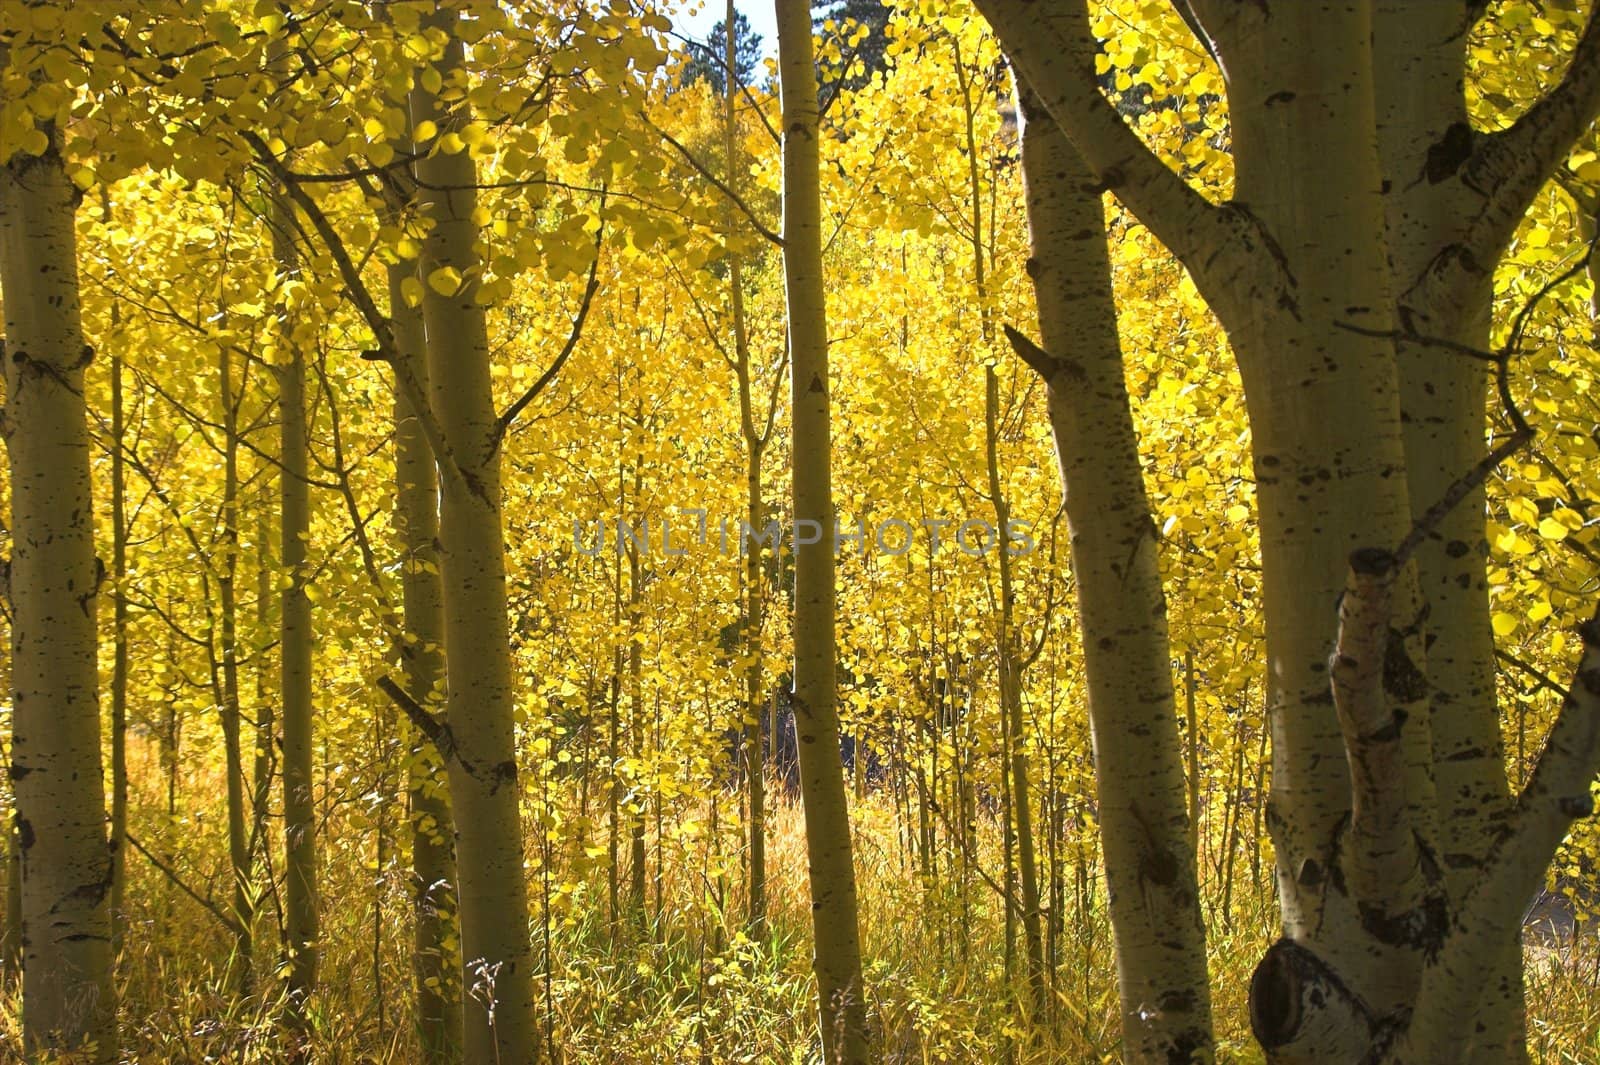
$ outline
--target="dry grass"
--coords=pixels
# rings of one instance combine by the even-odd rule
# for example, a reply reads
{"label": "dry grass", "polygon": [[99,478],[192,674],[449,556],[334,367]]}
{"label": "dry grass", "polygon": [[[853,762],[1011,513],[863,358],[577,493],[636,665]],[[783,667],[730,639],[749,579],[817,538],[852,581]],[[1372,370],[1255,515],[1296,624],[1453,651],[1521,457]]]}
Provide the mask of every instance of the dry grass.
{"label": "dry grass", "polygon": [[[706,833],[670,831],[651,841],[652,862],[659,853],[666,875],[650,884],[651,920],[640,935],[619,931],[608,922],[604,873],[561,859],[552,870],[548,911],[543,876],[533,881],[535,943],[543,954],[547,911],[551,965],[540,987],[540,1010],[554,1051],[562,1062],[625,1065],[668,1062],[814,1062],[802,816],[796,803],[779,801],[770,825],[771,912],[767,934],[754,943],[740,933],[739,850],[728,823],[737,813],[737,799],[726,798],[717,846]],[[992,889],[975,875],[964,894],[950,879],[924,886],[914,874],[887,804],[871,798],[857,809],[857,854],[871,1020],[886,1063],[987,1062],[1113,1062],[1118,1060],[1117,1004],[1109,933],[1101,907],[1065,913],[1054,990],[1055,1011],[1031,1042],[1020,1030],[1004,968],[1003,914]],[[243,1003],[223,990],[231,943],[219,924],[142,859],[130,863],[129,920],[119,976],[127,1062],[142,1065],[279,1062],[276,939],[271,895],[263,901],[256,966],[258,993]],[[327,822],[324,892],[326,947],[314,1017],[316,1061],[322,1065],[401,1065],[415,1060],[410,1014],[407,901],[400,867],[375,868],[371,824],[355,813],[331,810]],[[1530,947],[1529,1005],[1536,1061],[1575,1063],[1600,1061],[1600,949],[1588,936],[1559,947]],[[1244,996],[1250,972],[1274,927],[1270,900],[1243,897],[1237,884],[1229,933],[1214,916],[1210,947],[1220,1061],[1260,1062],[1248,1033]],[[223,853],[203,828],[220,822],[209,816],[187,830],[173,826],[165,853]],[[18,1045],[18,1004],[14,988],[0,993],[0,1062]],[[548,854],[582,856],[571,827],[550,830]],[[185,865],[196,888],[220,895],[220,867]],[[1001,867],[992,830],[978,859],[987,870]],[[718,854],[727,861],[726,876],[718,877]]]}

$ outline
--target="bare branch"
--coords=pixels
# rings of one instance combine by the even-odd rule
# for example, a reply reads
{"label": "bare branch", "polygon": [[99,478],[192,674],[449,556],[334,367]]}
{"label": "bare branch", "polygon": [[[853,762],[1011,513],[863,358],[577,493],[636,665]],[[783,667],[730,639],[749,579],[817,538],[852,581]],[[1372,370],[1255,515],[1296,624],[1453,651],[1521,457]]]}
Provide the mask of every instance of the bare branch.
{"label": "bare branch", "polygon": [[1487,861],[1484,876],[1458,907],[1455,923],[1436,961],[1425,969],[1408,1037],[1416,1046],[1426,1046],[1437,1060],[1458,1060],[1465,1033],[1455,1030],[1463,1005],[1475,1000],[1483,973],[1491,967],[1494,954],[1514,931],[1526,906],[1542,882],[1545,871],[1575,819],[1594,815],[1591,788],[1600,767],[1600,612],[1600,607],[1579,629],[1583,647],[1575,677],[1534,770]]}
{"label": "bare branch", "polygon": [[[1227,282],[1237,286],[1240,269],[1262,276],[1256,287],[1278,290],[1290,283],[1278,259],[1258,246],[1253,234],[1260,227],[1239,205],[1222,208],[1208,202],[1146,145],[1101,91],[1093,68],[1097,45],[1090,29],[1086,0],[1066,0],[1043,9],[1029,0],[976,0],[979,9],[994,28],[1027,90],[1021,96],[1032,94],[1073,143],[1103,188],[1112,192],[1189,268],[1203,294],[1219,294]],[[1024,119],[1035,118],[1024,103]]]}
{"label": "bare branch", "polygon": [[688,165],[723,194],[746,218],[755,230],[765,239],[780,248],[785,245],[782,237],[759,219],[749,205],[725,182],[714,174],[685,146],[650,120],[648,116],[642,116],[644,122],[672,147],[676,150]]}
{"label": "bare branch", "polygon": [[124,838],[173,884],[194,901],[219,922],[231,933],[237,934],[238,927],[234,919],[224,912],[211,900],[201,895],[185,882],[175,869],[146,848],[132,833],[125,833]]}
{"label": "bare branch", "polygon": [[1002,329],[1015,354],[1041,377],[1048,384],[1053,386],[1058,377],[1066,376],[1080,382],[1086,381],[1086,373],[1078,363],[1065,357],[1054,355],[1046,351],[1022,333],[1008,324],[1003,324]]}
{"label": "bare branch", "polygon": [[1464,285],[1478,284],[1499,259],[1541,187],[1557,172],[1563,158],[1600,114],[1600,7],[1593,8],[1562,81],[1507,129],[1491,134],[1471,134],[1475,148],[1459,169],[1460,181],[1483,197],[1482,205],[1459,241],[1442,250],[1423,278],[1403,298],[1402,303],[1425,313],[1447,304]]}
{"label": "bare branch", "polygon": [[447,724],[436,718],[388,675],[379,675],[375,681],[376,686],[385,693],[406,716],[417,729],[436,749],[444,759],[448,760],[456,756],[455,744]]}
{"label": "bare branch", "polygon": [[338,268],[348,293],[372,331],[378,346],[378,356],[393,368],[398,386],[409,402],[438,465],[445,476],[464,479],[464,473],[456,462],[424,392],[398,351],[388,317],[381,312],[333,226],[312,197],[294,180],[294,176],[263,140],[252,131],[244,130],[239,133],[251,147],[261,163],[285,189],[311,222]]}
{"label": "bare branch", "polygon": [[[605,230],[603,223],[596,233],[594,253],[583,294],[566,342],[557,357],[546,370],[497,420],[490,434],[490,454],[498,448],[503,437],[520,413],[550,384],[573,353],[579,341],[595,295],[599,287],[598,271]],[[600,206],[604,206],[603,194]]]}

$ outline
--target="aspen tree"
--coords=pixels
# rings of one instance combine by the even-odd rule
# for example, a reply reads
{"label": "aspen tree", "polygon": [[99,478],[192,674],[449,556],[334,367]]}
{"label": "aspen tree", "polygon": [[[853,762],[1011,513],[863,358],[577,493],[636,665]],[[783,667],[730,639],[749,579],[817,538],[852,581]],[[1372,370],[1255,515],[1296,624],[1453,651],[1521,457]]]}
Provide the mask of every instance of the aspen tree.
{"label": "aspen tree", "polygon": [[[427,1065],[444,1065],[461,1060],[461,975],[451,971],[455,955],[449,944],[455,924],[457,879],[448,788],[439,751],[421,735],[407,759],[407,796],[412,829],[413,959],[418,1035]],[[442,587],[439,562],[439,499],[437,470],[417,412],[404,388],[396,388],[394,450],[396,489],[395,527],[400,541],[404,624],[399,651],[409,692],[430,712],[437,712],[446,694]],[[387,268],[390,310],[397,360],[423,391],[427,388],[426,342],[421,310],[406,299],[406,282],[415,278],[416,264],[399,258]],[[395,139],[395,152],[402,157],[411,153],[410,139]],[[408,201],[416,192],[403,177]],[[403,211],[395,211],[394,221],[403,221]]]}
{"label": "aspen tree", "polygon": [[[745,674],[743,741],[748,807],[748,924],[758,939],[766,920],[766,826],[765,761],[762,722],[767,694],[763,691],[762,642],[766,605],[762,541],[753,539],[745,554],[745,606],[742,632],[747,663]],[[751,530],[763,528],[765,513],[762,466],[777,402],[776,392],[769,399],[768,416],[763,427],[755,410],[749,331],[746,318],[742,256],[730,247],[728,255],[728,286],[734,345],[734,367],[738,385],[741,436],[745,444],[746,519]],[[742,159],[737,144],[736,98],[742,87],[737,61],[736,12],[734,0],[728,0],[724,21],[724,147],[728,188],[735,196],[739,194]],[[731,203],[725,211],[730,227],[736,217]]]}
{"label": "aspen tree", "polygon": [[75,216],[80,194],[63,169],[58,130],[35,124],[14,154],[0,162],[0,282],[5,320],[3,435],[10,461],[12,555],[10,561],[13,735],[10,774],[15,791],[20,860],[25,1054],[32,1058],[70,1051],[94,1062],[113,1062],[117,1057],[109,898],[114,874],[107,841],[98,692],[96,602],[101,577],[96,554],[83,372],[94,354],[84,341],[80,317]]}
{"label": "aspen tree", "polygon": [[[284,806],[285,946],[289,968],[290,1022],[300,1028],[307,1024],[308,1002],[316,987],[320,949],[315,786],[314,769],[313,630],[307,561],[310,511],[304,343],[292,320],[299,311],[294,287],[302,284],[298,249],[295,244],[293,208],[284,189],[275,188],[272,197],[271,233],[279,290],[276,375],[280,434],[280,681],[283,802]],[[284,62],[280,52],[274,65]]]}
{"label": "aspen tree", "polygon": [[1036,293],[1042,344],[1034,345],[1014,331],[1009,334],[1015,348],[1044,381],[1070,531],[1073,573],[1085,639],[1083,649],[1097,786],[1098,814],[1118,966],[1124,1057],[1129,1063],[1182,1061],[1212,1048],[1204,934],[1185,799],[1164,595],[1157,559],[1157,543],[1125,381],[1100,194],[1070,142],[1024,86],[1018,93],[1030,242],[1028,269]]}
{"label": "aspen tree", "polygon": [[[975,129],[975,95],[970,73],[963,60],[959,40],[953,39],[955,71],[962,102],[966,151],[974,288],[980,304],[980,330],[986,356],[984,370],[984,446],[987,483],[998,539],[997,564],[1000,594],[996,619],[996,665],[1003,738],[1002,773],[1006,786],[1007,824],[1016,844],[1015,882],[1021,893],[1014,909],[1020,909],[1033,1023],[1041,1023],[1048,1004],[1029,770],[1024,736],[1023,697],[1023,658],[1016,629],[1016,593],[1011,546],[1007,541],[1011,515],[1000,463],[1000,384],[997,366],[996,337],[985,258],[985,225]],[[1011,955],[1014,923],[1008,922],[1007,951]],[[1010,871],[1011,853],[1008,847],[1007,860]]]}
{"label": "aspen tree", "polygon": [[[1569,724],[1589,713],[1587,661],[1537,770],[1517,800],[1505,803],[1482,588],[1483,361],[1446,358],[1452,330],[1480,329],[1490,273],[1539,187],[1600,109],[1600,15],[1591,13],[1564,79],[1505,131],[1481,135],[1459,118],[1466,32],[1484,7],[1419,15],[1424,5],[1188,2],[1179,8],[1226,73],[1236,179],[1233,201],[1210,204],[1148,149],[1102,96],[1091,72],[1095,46],[1083,0],[1036,12],[1020,0],[978,0],[1016,64],[1095,174],[1180,258],[1227,331],[1240,365],[1250,416],[1261,537],[1273,774],[1268,823],[1274,839],[1283,937],[1256,969],[1251,1022],[1272,1061],[1499,1061],[1523,1058],[1516,931],[1522,910],[1573,816],[1582,812],[1600,750]],[[1497,460],[1528,438],[1519,428],[1492,453]]]}
{"label": "aspen tree", "polygon": [[242,755],[237,586],[239,551],[239,409],[242,391],[235,385],[234,352],[229,345],[218,346],[218,375],[223,473],[220,538],[222,557],[217,565],[219,661],[213,666],[213,683],[224,740],[224,770],[226,778],[227,826],[232,894],[230,917],[234,924],[234,950],[230,961],[232,989],[242,997],[251,991],[253,961],[252,910],[250,892],[252,857],[247,825],[246,792]]}
{"label": "aspen tree", "polygon": [[[437,139],[465,127],[471,116],[465,101],[446,103],[419,83],[411,95],[412,129],[431,128],[438,136],[419,142],[417,203],[428,228],[419,268],[424,282],[421,306],[426,330],[429,418],[437,421],[440,475],[440,566],[444,600],[449,784],[454,816],[466,1012],[464,1023],[465,1060],[472,1065],[515,1065],[536,1060],[539,1046],[533,1000],[533,959],[528,917],[513,716],[515,689],[512,676],[506,594],[499,437],[490,376],[490,356],[484,307],[476,301],[477,173],[471,154]],[[429,28],[443,33],[443,51],[434,64],[446,84],[465,73],[465,54],[452,11],[442,4]]]}
{"label": "aspen tree", "polygon": [[126,584],[128,577],[127,552],[129,530],[126,509],[126,475],[122,451],[126,434],[126,410],[124,396],[124,366],[120,351],[111,356],[111,451],[112,455],[111,514],[113,545],[110,579],[114,590],[113,613],[113,664],[110,688],[111,766],[112,783],[110,829],[112,868],[111,914],[115,952],[121,949],[125,924],[128,788],[127,755],[127,709],[129,662],[129,616]]}
{"label": "aspen tree", "polygon": [[830,396],[819,174],[819,115],[810,10],[802,0],[777,0],[783,143],[783,235],[792,414],[792,507],[795,525],[794,672],[793,699],[805,821],[823,1059],[832,1064],[859,1065],[869,1058],[859,939],[857,896],[836,700],[835,565],[832,542],[835,514],[832,496]]}

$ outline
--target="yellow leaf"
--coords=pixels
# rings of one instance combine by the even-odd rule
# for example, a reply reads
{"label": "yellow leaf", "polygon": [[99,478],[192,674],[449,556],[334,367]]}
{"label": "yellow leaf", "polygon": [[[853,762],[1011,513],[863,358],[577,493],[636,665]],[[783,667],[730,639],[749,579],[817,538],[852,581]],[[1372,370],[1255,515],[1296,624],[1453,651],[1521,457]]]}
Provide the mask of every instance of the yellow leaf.
{"label": "yellow leaf", "polygon": [[1550,516],[1546,516],[1539,522],[1538,529],[1539,535],[1544,539],[1554,541],[1564,540],[1569,534],[1570,530],[1561,522]]}
{"label": "yellow leaf", "polygon": [[416,125],[413,135],[414,140],[420,144],[430,140],[437,134],[438,130],[437,124],[431,120],[424,120]]}
{"label": "yellow leaf", "polygon": [[41,130],[34,128],[26,131],[20,138],[19,146],[22,153],[41,157],[49,148],[49,137]]}
{"label": "yellow leaf", "polygon": [[401,283],[401,291],[403,299],[408,307],[414,308],[420,305],[424,295],[423,285],[416,277],[405,277]]}
{"label": "yellow leaf", "polygon": [[1497,612],[1492,616],[1492,627],[1495,635],[1502,637],[1509,636],[1517,627],[1518,619],[1509,613]]}
{"label": "yellow leaf", "polygon": [[462,280],[462,274],[452,266],[443,266],[432,271],[428,277],[428,285],[441,295],[452,296],[459,290]]}

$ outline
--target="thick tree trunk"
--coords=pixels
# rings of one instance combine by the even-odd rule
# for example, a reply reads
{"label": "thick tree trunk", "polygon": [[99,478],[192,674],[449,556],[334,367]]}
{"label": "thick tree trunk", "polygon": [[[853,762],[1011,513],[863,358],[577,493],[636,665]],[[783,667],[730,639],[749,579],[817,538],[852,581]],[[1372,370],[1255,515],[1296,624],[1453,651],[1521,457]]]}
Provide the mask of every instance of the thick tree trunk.
{"label": "thick tree trunk", "polygon": [[[1228,330],[1242,370],[1253,433],[1265,591],[1274,792],[1266,820],[1274,839],[1284,938],[1262,962],[1252,988],[1252,1020],[1271,1061],[1514,1059],[1521,1054],[1514,942],[1517,915],[1572,817],[1585,811],[1594,762],[1592,650],[1529,788],[1511,805],[1503,800],[1482,592],[1482,495],[1429,531],[1413,564],[1408,538],[1415,518],[1441,502],[1483,451],[1481,381],[1419,335],[1482,346],[1489,273],[1539,185],[1600,109],[1600,19],[1591,17],[1562,82],[1504,132],[1477,134],[1461,120],[1459,49],[1481,4],[1453,14],[1405,4],[1254,4],[1193,0],[1184,11],[1227,72],[1237,198],[1211,206],[1138,141],[1089,76],[1095,51],[1082,0],[1039,14],[1021,0],[980,0],[1014,57],[1091,167],[1183,261]],[[1325,658],[1341,596],[1338,651]]]}
{"label": "thick tree trunk", "polygon": [[831,1065],[863,1065],[869,1058],[859,940],[857,897],[836,700],[835,570],[832,539],[835,520],[831,479],[830,387],[822,248],[822,222],[819,167],[819,119],[810,10],[805,0],[779,0],[777,7],[783,131],[783,233],[791,387],[793,457],[792,506],[795,529],[794,685],[793,700],[806,830],[823,1059]]}
{"label": "thick tree trunk", "polygon": [[[1246,17],[1222,39],[1236,66],[1230,84],[1238,167],[1236,194],[1276,250],[1286,284],[1278,307],[1230,294],[1218,308],[1237,352],[1251,418],[1262,556],[1273,777],[1267,824],[1274,839],[1283,934],[1357,992],[1364,1022],[1374,1029],[1410,1005],[1426,949],[1439,933],[1429,857],[1435,832],[1429,727],[1413,571],[1396,574],[1378,654],[1392,666],[1383,686],[1400,749],[1386,765],[1395,778],[1383,812],[1409,821],[1402,844],[1412,863],[1390,881],[1365,874],[1387,842],[1351,831],[1353,752],[1331,705],[1328,648],[1352,550],[1399,544],[1411,526],[1394,359],[1383,196],[1374,128],[1371,26],[1368,11],[1332,4],[1310,4],[1275,11],[1271,21]],[[1257,1025],[1270,1054],[1287,1061],[1306,1051],[1328,1052],[1316,1020],[1301,1029]],[[1406,931],[1374,935],[1372,922],[1387,922]],[[1271,966],[1265,962],[1254,988],[1261,989]]]}
{"label": "thick tree trunk", "polygon": [[[418,1036],[425,1065],[451,1065],[461,1059],[461,976],[454,946],[457,878],[447,783],[439,751],[426,739],[410,731],[415,747],[407,761],[407,788],[412,850],[413,958]],[[396,529],[401,544],[404,623],[400,653],[408,690],[431,713],[443,705],[446,698],[443,605],[437,536],[439,498],[436,469],[416,412],[401,390],[397,390],[395,413]],[[425,339],[420,309],[407,305],[401,284],[415,269],[399,262],[389,267],[391,320],[398,355],[418,384],[426,387]]]}
{"label": "thick tree trunk", "polygon": [[0,290],[4,296],[6,400],[0,430],[9,452],[13,542],[11,559],[13,732],[10,773],[16,796],[22,891],[25,1054],[77,1053],[92,1062],[111,1062],[117,1055],[109,902],[113,866],[107,844],[98,693],[96,606],[98,581],[83,371],[92,357],[81,330],[74,215],[80,195],[63,171],[57,136],[48,129],[49,144],[43,156],[18,155],[0,164]]}
{"label": "thick tree trunk", "polygon": [[[477,301],[476,166],[466,150],[450,154],[435,144],[418,146],[425,154],[416,164],[421,212],[431,225],[421,259],[431,410],[442,436],[440,532],[447,684],[447,721],[453,749],[447,768],[454,816],[466,1011],[464,1022],[465,1058],[472,1065],[519,1065],[537,1060],[538,1048],[514,726],[515,687],[511,668],[496,410],[493,402],[486,318]],[[411,96],[412,124],[434,121],[442,134],[458,130],[471,119],[465,104],[445,105],[420,86]],[[464,48],[451,15],[442,13],[432,21],[448,35],[445,53],[436,65],[447,83],[464,67]]]}
{"label": "thick tree trunk", "polygon": [[1122,1002],[1123,1054],[1127,1062],[1179,1062],[1213,1047],[1204,935],[1190,837],[1164,596],[1158,565],[1157,545],[1124,378],[1100,195],[1077,151],[1026,91],[1022,93],[1023,161],[1031,242],[1029,269],[1038,299],[1042,347],[1017,344],[1048,385],[1048,408],[1061,472],[1082,627],[1100,823]]}
{"label": "thick tree trunk", "polygon": [[[1461,11],[1446,6],[1386,1],[1374,5],[1374,66],[1377,77],[1379,146],[1384,169],[1389,245],[1397,298],[1406,330],[1487,351],[1490,345],[1491,274],[1483,271],[1448,296],[1419,306],[1409,297],[1433,269],[1440,250],[1461,243],[1482,199],[1452,169],[1451,153],[1463,153],[1472,141],[1462,86],[1467,61]],[[1450,894],[1460,897],[1480,878],[1492,844],[1512,811],[1497,705],[1494,649],[1486,573],[1488,555],[1482,485],[1469,492],[1421,545],[1416,555],[1419,589],[1427,611],[1423,626],[1427,648],[1434,773],[1438,799],[1439,859]],[[1418,518],[1484,458],[1487,365],[1437,344],[1402,341],[1396,349],[1411,511]],[[1520,934],[1506,936],[1491,968],[1483,973],[1484,1000],[1476,1017],[1483,1062],[1504,1062],[1526,1057]]]}

